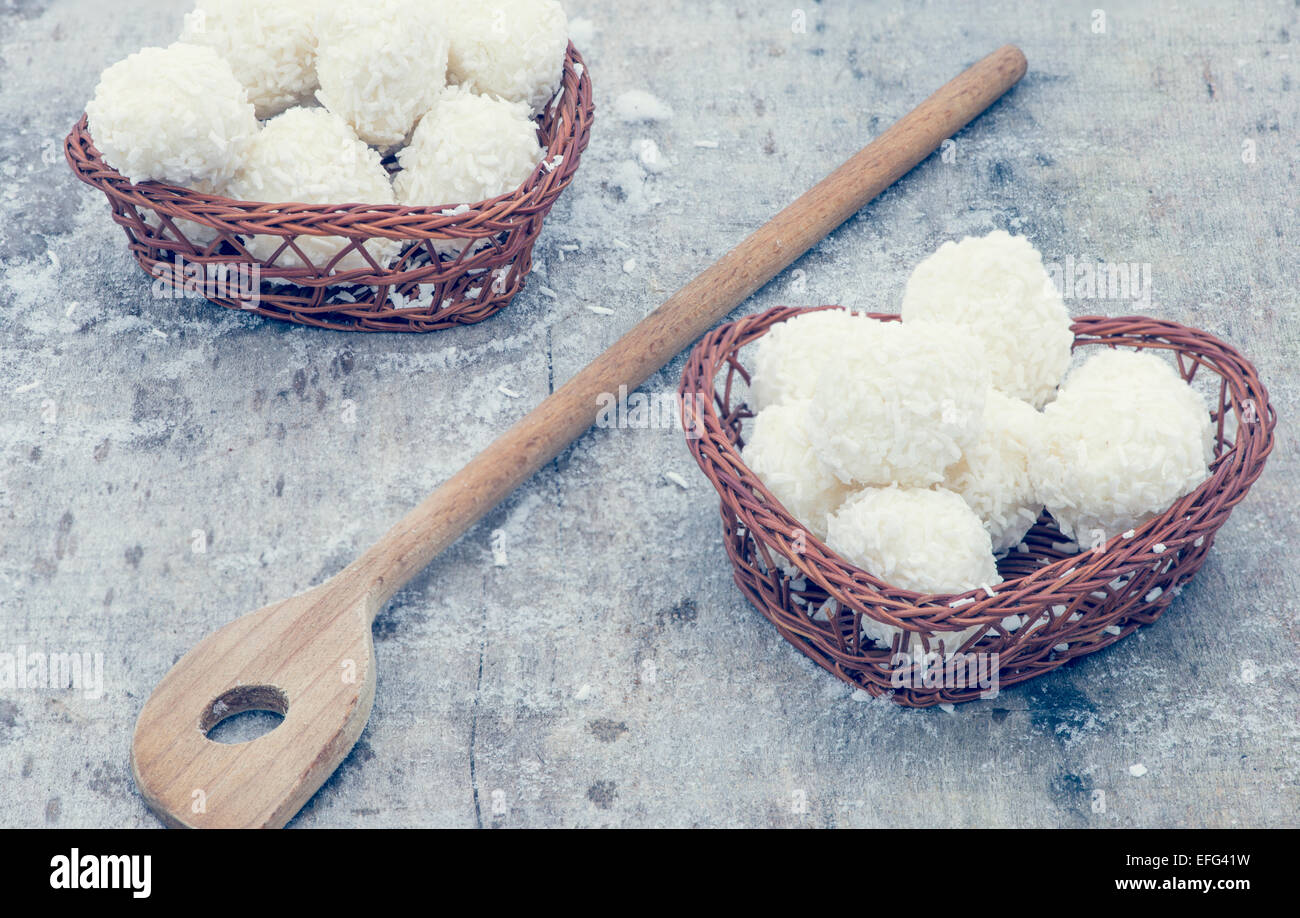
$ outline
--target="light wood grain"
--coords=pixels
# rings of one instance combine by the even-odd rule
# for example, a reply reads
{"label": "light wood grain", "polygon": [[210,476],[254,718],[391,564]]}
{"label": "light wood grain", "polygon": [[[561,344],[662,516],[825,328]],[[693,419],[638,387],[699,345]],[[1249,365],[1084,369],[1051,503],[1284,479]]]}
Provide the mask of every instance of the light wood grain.
{"label": "light wood grain", "polygon": [[[342,761],[362,731],[374,700],[376,672],[370,623],[395,592],[498,503],[591,426],[597,416],[599,395],[637,386],[729,312],[907,172],[999,98],[1025,74],[1026,62],[1018,48],[1006,45],[953,80],[682,289],[506,433],[398,523],[377,544],[330,581],[306,593],[238,619],[201,642],[172,668],[148,701],[137,722],[132,751],[133,776],[148,804],[168,825],[200,827],[280,827],[288,821]],[[283,708],[284,720],[275,730],[249,743],[223,746],[205,735],[223,716],[264,707]]]}

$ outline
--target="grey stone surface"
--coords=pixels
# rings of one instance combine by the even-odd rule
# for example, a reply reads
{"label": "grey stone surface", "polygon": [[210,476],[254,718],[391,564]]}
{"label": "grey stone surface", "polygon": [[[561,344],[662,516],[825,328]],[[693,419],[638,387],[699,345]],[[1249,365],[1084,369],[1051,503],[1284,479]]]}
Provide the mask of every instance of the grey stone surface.
{"label": "grey stone surface", "polygon": [[[1297,413],[1297,66],[1300,11],[1291,0],[1160,3],[821,3],[566,1],[595,82],[600,116],[582,171],[543,233],[534,283],[504,315],[477,327],[423,337],[358,336],[307,330],[152,295],[99,198],[73,180],[57,152],[104,67],[142,45],[170,42],[186,4],[159,0],[4,0],[0,15],[0,651],[102,652],[105,697],[46,690],[0,691],[0,826],[156,826],[128,776],[130,726],[153,685],[185,650],[225,621],[332,575],[421,497],[690,277],[968,63],[1007,40],[1023,46],[1032,71],[1015,93],[957,138],[953,163],[933,158],[741,308],[833,302],[883,310],[896,308],[909,267],[947,238],[1002,227],[1028,234],[1046,254],[1152,264],[1152,304],[1071,300],[1074,313],[1148,311],[1221,334],[1257,361],[1283,422],[1267,474],[1225,527],[1203,572],[1160,622],[1109,650],[985,702],[919,713],[861,699],[792,650],[732,587],[712,494],[675,431],[598,431],[586,436],[405,589],[376,624],[379,700],[359,745],[294,826],[922,826],[1293,826],[1300,824],[1297,531],[1300,462],[1291,420]],[[612,116],[618,95],[646,89],[673,108],[667,121],[627,124]],[[635,159],[645,138],[663,151],[663,171],[650,174]],[[648,384],[654,392],[675,387],[680,358]],[[496,566],[490,534],[505,530],[506,566]],[[1093,33],[1095,6],[1108,12],[1104,33]]]}

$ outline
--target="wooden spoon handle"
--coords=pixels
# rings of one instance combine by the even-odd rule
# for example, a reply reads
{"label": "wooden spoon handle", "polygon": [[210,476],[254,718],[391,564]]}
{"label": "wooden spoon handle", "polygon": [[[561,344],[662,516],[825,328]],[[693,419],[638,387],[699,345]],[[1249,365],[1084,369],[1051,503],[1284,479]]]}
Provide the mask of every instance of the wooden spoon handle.
{"label": "wooden spoon handle", "polygon": [[1026,60],[1019,48],[1008,44],[986,57],[948,83],[821,182],[694,279],[509,430],[411,512],[343,574],[368,593],[372,617],[412,577],[533,474],[592,426],[600,412],[598,397],[626,386],[633,390],[726,315],[915,166],[1008,91],[1026,72]]}

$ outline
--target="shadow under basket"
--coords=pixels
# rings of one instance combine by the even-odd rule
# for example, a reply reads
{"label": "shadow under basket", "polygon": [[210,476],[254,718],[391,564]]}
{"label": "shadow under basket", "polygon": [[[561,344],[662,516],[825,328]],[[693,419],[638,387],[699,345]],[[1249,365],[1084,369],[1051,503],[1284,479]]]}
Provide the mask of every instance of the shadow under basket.
{"label": "shadow under basket", "polygon": [[[114,221],[125,230],[131,252],[144,271],[178,297],[203,297],[218,305],[291,322],[336,330],[425,332],[484,321],[508,305],[523,288],[532,263],[531,254],[545,217],[574,176],[589,141],[594,112],[591,81],[578,51],[570,44],[558,92],[538,118],[538,137],[547,154],[535,172],[514,192],[477,204],[436,207],[276,204],[239,201],[162,183],[133,184],[102,160],[83,116],[65,140],[65,156],[77,177],[107,196]],[[347,244],[325,264],[315,264],[298,246],[299,237],[344,236]],[[365,244],[371,240],[395,240],[401,249],[391,263],[381,263]],[[241,237],[273,237],[280,242],[267,258],[253,257]]]}
{"label": "shadow under basket", "polygon": [[[1255,368],[1233,348],[1205,332],[1145,317],[1084,317],[1074,321],[1075,346],[1170,350],[1183,377],[1206,390],[1207,376],[1218,396],[1210,395],[1215,429],[1214,458],[1207,481],[1126,538],[1119,535],[1097,549],[1075,550],[1045,512],[1020,545],[997,563],[1004,580],[988,594],[982,589],[954,595],[925,595],[892,587],[839,557],[796,521],[742,462],[743,425],[754,414],[743,401],[750,379],[740,352],[777,324],[810,309],[779,308],[726,324],[702,339],[688,358],[680,389],[690,451],[720,495],[725,544],[739,589],[790,643],[840,679],[908,707],[925,707],[989,697],[988,681],[1000,689],[1050,671],[1075,658],[1093,653],[1154,622],[1201,566],[1217,532],[1260,475],[1272,446],[1276,418]],[[865,619],[922,635],[907,654],[898,635],[887,648],[863,634]],[[980,628],[959,644],[952,636],[974,626]],[[870,318],[894,322],[896,315],[872,314]],[[991,666],[997,679],[984,680]],[[916,647],[937,653],[922,657]]]}

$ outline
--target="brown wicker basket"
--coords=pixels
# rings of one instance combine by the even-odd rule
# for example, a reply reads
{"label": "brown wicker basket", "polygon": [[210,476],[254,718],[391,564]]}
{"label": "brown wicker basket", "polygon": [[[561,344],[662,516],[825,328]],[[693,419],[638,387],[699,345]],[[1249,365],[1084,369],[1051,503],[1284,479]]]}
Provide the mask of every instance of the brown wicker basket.
{"label": "brown wicker basket", "polygon": [[[919,707],[972,700],[986,691],[963,680],[977,654],[993,659],[1000,687],[1027,680],[1102,648],[1155,621],[1202,564],[1218,530],[1260,474],[1272,446],[1276,418],[1255,369],[1235,349],[1205,332],[1145,317],[1084,317],[1074,322],[1075,345],[1165,349],[1175,352],[1180,373],[1191,382],[1198,372],[1217,375],[1215,456],[1208,481],[1127,538],[1116,536],[1100,550],[1067,553],[1066,539],[1045,512],[1023,542],[1028,551],[1013,550],[997,565],[1005,580],[988,595],[982,590],[951,596],[924,595],[892,587],[840,558],[796,521],[742,462],[743,422],[752,416],[738,382],[750,383],[739,352],[778,323],[810,310],[781,308],[744,318],[715,330],[698,344],[688,359],[680,387],[690,450],[719,493],[726,545],[738,587],[787,640],[840,679],[906,706]],[[982,628],[958,647],[917,639],[926,650],[939,650],[938,664],[899,654],[900,638],[888,649],[863,636],[862,617],[911,632],[958,632],[975,625]],[[1003,624],[1012,616],[1021,616],[1019,628]],[[875,320],[896,321],[898,316],[873,314]],[[955,651],[958,660],[943,664],[942,657]]]}
{"label": "brown wicker basket", "polygon": [[[114,219],[126,232],[131,252],[147,274],[176,289],[196,291],[218,305],[312,326],[351,331],[429,331],[480,322],[504,308],[523,288],[531,266],[531,253],[546,215],[573,178],[590,137],[594,111],[591,82],[580,54],[570,43],[559,92],[539,117],[539,139],[547,151],[546,160],[517,191],[464,208],[454,203],[441,207],[273,204],[238,201],[161,183],[134,184],[104,162],[93,142],[84,115],[65,140],[65,156],[78,178],[107,195]],[[294,246],[299,236],[346,236],[351,243],[328,265],[315,265]],[[379,237],[403,241],[402,253],[390,267],[381,267],[363,246],[367,240]],[[242,234],[281,237],[285,242],[268,260],[253,259],[239,238]],[[260,284],[196,283],[194,278],[224,278],[255,263],[260,274]],[[370,267],[332,273],[331,266],[355,251]],[[459,257],[438,256],[435,242],[469,241]],[[191,223],[213,230],[214,241],[192,239],[199,234]],[[305,266],[288,267],[277,264],[280,259]]]}

